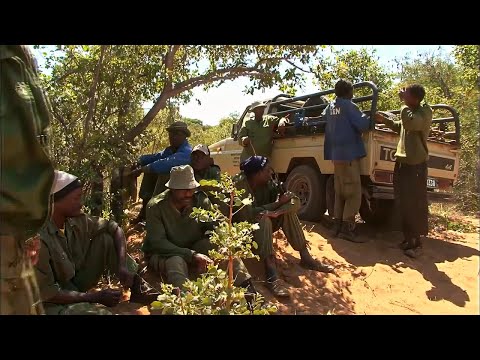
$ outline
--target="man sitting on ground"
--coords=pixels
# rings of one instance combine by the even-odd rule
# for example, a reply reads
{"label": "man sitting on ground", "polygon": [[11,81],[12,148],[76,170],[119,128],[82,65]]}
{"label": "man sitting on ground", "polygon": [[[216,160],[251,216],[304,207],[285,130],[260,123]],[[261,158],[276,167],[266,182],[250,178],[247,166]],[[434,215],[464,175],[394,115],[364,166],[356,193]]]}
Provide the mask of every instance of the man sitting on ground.
{"label": "man sitting on ground", "polygon": [[112,307],[118,304],[122,295],[122,291],[109,289],[97,291],[91,291],[106,271],[117,275],[123,287],[131,290],[130,302],[148,304],[155,300],[159,294],[154,292],[136,272],[137,264],[126,252],[126,243],[124,233],[117,223],[97,217],[90,216],[82,212],[82,182],[75,176],[62,171],[56,171],[56,181],[52,190],[54,202],[52,217],[45,228],[40,231],[41,245],[38,262],[35,267],[41,297],[47,314],[110,314],[110,312],[99,304]]}
{"label": "man sitting on ground", "polygon": [[234,178],[237,188],[246,190],[245,195],[251,194],[253,200],[253,204],[242,207],[234,217],[234,221],[240,221],[259,222],[260,229],[254,232],[254,240],[258,245],[258,254],[265,265],[267,285],[274,295],[287,298],[289,294],[282,281],[278,278],[273,247],[273,233],[281,227],[291,247],[300,252],[301,259],[300,265],[307,269],[323,272],[333,272],[333,267],[320,263],[312,257],[307,248],[307,244],[297,213],[300,205],[299,198],[289,192],[284,193],[272,180],[272,172],[267,158],[263,156],[253,156],[241,162],[240,169],[243,171]]}

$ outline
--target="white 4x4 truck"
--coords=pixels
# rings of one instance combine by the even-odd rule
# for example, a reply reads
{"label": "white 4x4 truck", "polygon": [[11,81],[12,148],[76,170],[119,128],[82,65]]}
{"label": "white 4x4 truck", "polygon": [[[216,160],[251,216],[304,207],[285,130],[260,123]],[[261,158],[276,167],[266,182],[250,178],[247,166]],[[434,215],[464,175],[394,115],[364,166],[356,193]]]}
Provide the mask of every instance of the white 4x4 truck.
{"label": "white 4x4 truck", "polygon": [[[334,94],[334,88],[325,91],[294,97],[282,94],[266,101],[265,114],[289,117],[290,121],[283,136],[275,135],[271,160],[271,164],[280,181],[284,182],[287,189],[296,193],[302,201],[302,207],[299,212],[300,219],[313,221],[317,220],[328,210],[329,214],[333,214],[334,202],[333,165],[331,161],[324,160],[324,136],[325,122],[322,118],[321,113],[328,103],[323,95]],[[363,134],[367,155],[361,162],[362,188],[362,200],[360,214],[365,222],[376,223],[386,221],[393,208],[393,173],[398,135],[386,127],[372,122],[372,131]],[[459,163],[460,133],[459,118],[456,110],[446,104],[432,105],[434,119],[428,142],[429,155],[427,188],[429,202],[440,202],[449,201],[452,197],[452,188],[458,177]],[[231,137],[217,142],[209,146],[214,161],[222,170],[232,175],[239,172],[239,161],[242,148],[238,142],[237,134],[245,119],[249,116],[250,106],[248,106],[232,130]],[[355,97],[351,100],[364,108],[367,115],[376,112],[378,92],[376,85],[371,82],[354,83],[355,94],[360,89],[369,95]],[[398,110],[389,112],[399,114]]]}

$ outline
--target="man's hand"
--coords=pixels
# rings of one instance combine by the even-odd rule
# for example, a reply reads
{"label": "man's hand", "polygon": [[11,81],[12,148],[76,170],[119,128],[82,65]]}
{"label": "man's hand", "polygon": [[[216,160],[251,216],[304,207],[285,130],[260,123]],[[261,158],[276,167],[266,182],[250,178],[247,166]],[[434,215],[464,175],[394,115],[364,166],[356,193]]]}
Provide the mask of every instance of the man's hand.
{"label": "man's hand", "polygon": [[38,234],[33,237],[29,239],[25,242],[25,256],[30,259],[32,265],[36,265],[39,259],[39,253],[41,245],[40,237]]}
{"label": "man's hand", "polygon": [[128,271],[127,267],[125,266],[121,266],[118,271],[118,276],[121,284],[125,289],[129,289],[132,285],[133,284],[134,274]]}
{"label": "man's hand", "polygon": [[207,271],[207,266],[211,264],[213,264],[213,260],[211,259],[207,256],[203,254],[199,253],[195,253],[192,258],[197,270],[199,273],[203,273]]}
{"label": "man's hand", "polygon": [[250,145],[250,140],[248,136],[246,138],[245,136],[242,140],[242,146],[246,147]]}
{"label": "man's hand", "polygon": [[282,205],[286,204],[287,203],[296,195],[291,192],[288,191],[280,195],[278,202]]}
{"label": "man's hand", "polygon": [[138,177],[143,171],[143,168],[140,166],[133,169],[132,168],[130,175],[134,177]]}
{"label": "man's hand", "polygon": [[122,292],[120,290],[108,289],[104,289],[106,290],[101,290],[95,293],[94,292],[90,302],[93,302],[102,304],[108,307],[112,307],[117,305],[119,303],[122,296]]}

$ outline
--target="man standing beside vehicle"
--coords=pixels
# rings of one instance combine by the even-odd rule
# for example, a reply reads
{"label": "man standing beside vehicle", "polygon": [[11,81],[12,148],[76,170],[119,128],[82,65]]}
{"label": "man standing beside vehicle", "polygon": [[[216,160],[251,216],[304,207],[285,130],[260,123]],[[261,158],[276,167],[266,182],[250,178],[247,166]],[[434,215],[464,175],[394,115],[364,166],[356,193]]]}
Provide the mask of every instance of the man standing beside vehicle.
{"label": "man standing beside vehicle", "polygon": [[427,163],[429,156],[427,140],[432,122],[432,108],[426,103],[421,104],[425,96],[425,90],[422,85],[414,84],[402,89],[399,93],[400,98],[405,104],[400,111],[400,120],[393,120],[384,114],[378,113],[374,116],[376,121],[384,124],[400,135],[395,155],[396,159],[394,174],[394,187],[395,199],[399,207],[404,241],[399,245],[406,255],[414,258],[420,255],[421,245],[420,236],[428,234],[427,174],[428,170]]}
{"label": "man standing beside vehicle", "polygon": [[324,159],[333,161],[334,167],[335,205],[334,209],[335,227],[334,235],[352,242],[363,242],[355,236],[355,217],[360,209],[362,193],[360,171],[360,160],[367,155],[361,133],[369,130],[371,121],[352,101],[353,95],[353,86],[351,82],[341,79],[335,84],[335,92],[336,98],[325,109],[323,114],[326,124],[324,151]]}
{"label": "man standing beside vehicle", "polygon": [[238,139],[239,143],[243,148],[240,158],[241,162],[252,156],[264,156],[271,159],[271,155],[273,146],[273,135],[276,128],[285,126],[287,122],[287,118],[281,118],[271,115],[264,115],[266,104],[260,102],[256,102],[251,106],[250,110],[252,113],[249,118],[246,119],[238,134]]}

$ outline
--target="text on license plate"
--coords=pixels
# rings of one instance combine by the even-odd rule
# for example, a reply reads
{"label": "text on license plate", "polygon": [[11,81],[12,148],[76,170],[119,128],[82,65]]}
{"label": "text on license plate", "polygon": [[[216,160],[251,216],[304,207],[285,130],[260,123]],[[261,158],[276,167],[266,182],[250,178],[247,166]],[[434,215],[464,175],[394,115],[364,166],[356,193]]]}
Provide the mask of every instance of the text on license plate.
{"label": "text on license plate", "polygon": [[427,187],[434,188],[438,187],[437,186],[437,182],[436,179],[431,178],[427,178]]}

